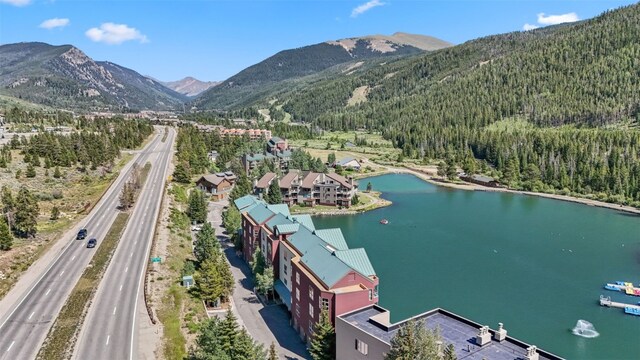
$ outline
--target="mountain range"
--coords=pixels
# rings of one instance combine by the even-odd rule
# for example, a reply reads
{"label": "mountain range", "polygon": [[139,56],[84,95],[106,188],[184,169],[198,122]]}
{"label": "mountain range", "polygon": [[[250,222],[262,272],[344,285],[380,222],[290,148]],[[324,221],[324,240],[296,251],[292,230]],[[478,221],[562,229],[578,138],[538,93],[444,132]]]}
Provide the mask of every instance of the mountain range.
{"label": "mountain range", "polygon": [[73,109],[112,110],[123,111],[141,109],[171,110],[181,108],[187,97],[166,87],[161,83],[143,76],[132,70],[110,62],[95,61],[72,45],[55,46],[38,42],[0,45],[0,93],[35,103],[56,107]]}
{"label": "mountain range", "polygon": [[[346,68],[352,70],[377,59],[385,58],[390,59],[408,56],[449,47],[450,43],[433,37],[403,33],[396,33],[390,36],[378,35],[349,38],[325,42],[295,49],[285,50],[247,68],[200,95],[192,104],[201,109],[227,109],[248,106],[271,97],[287,87],[294,86],[293,81],[325,72],[325,76],[331,73],[348,73],[342,65],[349,64]],[[333,72],[327,70],[334,68]]]}
{"label": "mountain range", "polygon": [[208,89],[221,83],[222,82],[210,81],[206,82],[196,79],[192,77],[186,77],[182,79],[177,81],[161,82],[165,86],[177,92],[190,97],[195,97]]}

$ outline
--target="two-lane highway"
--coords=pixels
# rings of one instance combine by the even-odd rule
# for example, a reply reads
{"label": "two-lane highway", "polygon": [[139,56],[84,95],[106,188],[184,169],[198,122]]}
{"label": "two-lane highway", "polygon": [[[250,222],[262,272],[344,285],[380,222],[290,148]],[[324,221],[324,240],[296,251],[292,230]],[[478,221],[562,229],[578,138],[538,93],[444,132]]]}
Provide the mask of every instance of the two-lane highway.
{"label": "two-lane highway", "polygon": [[[0,323],[0,359],[34,359],[50,328],[80,276],[90,261],[96,250],[86,248],[87,240],[91,238],[97,238],[99,246],[118,213],[119,197],[123,185],[128,179],[133,162],[130,162],[121,172],[119,176],[85,220],[80,223],[88,230],[88,237],[84,240],[67,239],[68,244],[53,261],[40,277],[11,309],[7,310]],[[164,131],[159,127],[153,139],[141,152],[136,155],[135,163],[141,166],[154,157],[154,152],[166,144],[161,141]]]}
{"label": "two-lane highway", "polygon": [[95,298],[91,306],[73,356],[78,359],[137,359],[137,339],[138,329],[136,325],[137,305],[142,296],[144,274],[149,257],[149,253],[160,209],[168,167],[173,153],[172,144],[175,133],[172,128],[165,145],[160,147],[156,154],[154,164],[131,217],[108,269],[103,278]]}

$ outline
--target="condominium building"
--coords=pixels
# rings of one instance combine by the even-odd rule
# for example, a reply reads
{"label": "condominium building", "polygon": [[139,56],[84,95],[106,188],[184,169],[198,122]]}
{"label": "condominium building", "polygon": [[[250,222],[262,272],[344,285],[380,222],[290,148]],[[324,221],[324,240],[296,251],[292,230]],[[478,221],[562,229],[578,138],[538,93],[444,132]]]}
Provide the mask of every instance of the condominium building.
{"label": "condominium building", "polygon": [[332,320],[337,316],[364,306],[377,303],[379,281],[364,249],[349,249],[340,229],[316,229],[309,215],[291,215],[286,204],[268,205],[255,196],[246,196],[234,201],[242,216],[242,228],[243,254],[245,261],[250,262],[259,247],[268,266],[273,266],[276,292],[292,314],[292,325],[303,339],[308,341],[313,333],[313,326],[318,320],[322,310],[327,310]]}

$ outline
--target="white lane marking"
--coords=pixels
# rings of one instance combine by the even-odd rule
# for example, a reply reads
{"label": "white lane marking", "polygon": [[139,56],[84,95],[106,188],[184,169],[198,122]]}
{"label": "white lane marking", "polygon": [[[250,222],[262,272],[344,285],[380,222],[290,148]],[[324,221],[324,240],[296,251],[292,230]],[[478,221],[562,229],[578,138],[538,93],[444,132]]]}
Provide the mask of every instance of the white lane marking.
{"label": "white lane marking", "polygon": [[123,286],[121,283],[119,290],[120,291],[122,291]]}
{"label": "white lane marking", "polygon": [[134,245],[137,244],[137,240],[135,240],[134,243]]}
{"label": "white lane marking", "polygon": [[114,307],[113,314],[114,316],[116,313],[116,311],[117,307]]}
{"label": "white lane marking", "polygon": [[134,256],[133,255],[133,252],[131,252],[130,257]]}
{"label": "white lane marking", "polygon": [[52,289],[48,289],[48,290],[45,295],[45,296],[49,294],[51,290]]}
{"label": "white lane marking", "polygon": [[108,345],[109,344],[110,334],[107,338],[105,346],[106,345]]}
{"label": "white lane marking", "polygon": [[12,341],[6,352],[9,352],[13,345],[14,345],[15,341]]}
{"label": "white lane marking", "polygon": [[125,270],[126,273],[128,271],[128,267],[126,267]]}
{"label": "white lane marking", "polygon": [[143,214],[144,218],[145,217],[147,216],[147,212],[145,211]]}
{"label": "white lane marking", "polygon": [[59,276],[62,276],[63,275],[65,271],[64,270],[62,271],[61,272]]}
{"label": "white lane marking", "polygon": [[30,316],[29,315],[28,320],[30,320],[33,316],[35,314],[35,310],[34,312],[32,312]]}
{"label": "white lane marking", "polygon": [[72,261],[77,257],[74,255],[71,260]]}
{"label": "white lane marking", "polygon": [[106,213],[102,215],[101,219],[104,219],[106,215]]}

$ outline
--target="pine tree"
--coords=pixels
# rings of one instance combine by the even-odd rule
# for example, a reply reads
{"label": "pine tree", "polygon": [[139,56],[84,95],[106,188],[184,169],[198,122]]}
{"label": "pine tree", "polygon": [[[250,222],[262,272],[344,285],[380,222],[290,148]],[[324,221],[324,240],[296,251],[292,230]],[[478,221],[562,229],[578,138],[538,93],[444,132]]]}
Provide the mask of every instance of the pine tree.
{"label": "pine tree", "polygon": [[222,278],[215,259],[208,259],[200,264],[200,268],[196,275],[195,281],[200,293],[201,299],[207,303],[213,303],[220,299],[225,290],[222,282]]}
{"label": "pine tree", "polygon": [[276,350],[275,343],[272,342],[269,349],[268,360],[278,360],[278,356]]}
{"label": "pine tree", "polygon": [[262,345],[255,342],[243,327],[238,333],[236,337],[232,351],[232,359],[237,360],[264,360],[266,356],[264,349]]}
{"label": "pine tree", "polygon": [[332,166],[336,161],[336,157],[335,153],[332,152],[328,154],[328,159],[327,161],[330,166]]}
{"label": "pine tree", "polygon": [[228,309],[226,313],[225,319],[221,323],[219,335],[221,339],[222,348],[229,356],[233,358],[233,351],[235,343],[239,333],[237,327],[237,320],[231,309]]}
{"label": "pine tree", "polygon": [[39,214],[39,207],[36,199],[29,191],[26,187],[22,187],[19,191],[16,197],[15,204],[14,229],[19,236],[26,237],[35,236],[37,229],[37,218]]}
{"label": "pine tree", "polygon": [[60,215],[60,211],[58,207],[57,206],[53,206],[51,210],[50,220],[54,220],[52,221],[58,220],[58,219]]}
{"label": "pine tree", "polygon": [[254,275],[261,274],[263,273],[266,265],[266,262],[261,250],[259,248],[254,252],[253,257],[251,263],[250,263],[252,271]]}
{"label": "pine tree", "polygon": [[271,183],[270,185],[267,193],[266,200],[269,204],[281,204],[283,200],[282,201],[282,196],[277,177]]}
{"label": "pine tree", "polygon": [[445,348],[444,353],[444,360],[457,360],[457,356],[453,344],[450,344]]}
{"label": "pine tree", "polygon": [[196,345],[194,350],[191,355],[192,360],[231,360],[231,358],[228,354],[224,352],[220,335],[220,329],[222,325],[222,320],[216,317],[213,317],[203,322],[199,329],[199,333],[196,340]]}
{"label": "pine tree", "polygon": [[192,222],[199,223],[205,223],[207,216],[207,208],[208,204],[206,196],[204,192],[197,189],[193,189],[189,195],[189,202],[188,206],[187,213]]}
{"label": "pine tree", "polygon": [[332,324],[327,310],[323,309],[320,314],[319,321],[314,326],[314,332],[309,351],[313,360],[332,360],[336,358],[336,351],[335,347],[336,343],[336,337],[335,330]]}
{"label": "pine tree", "polygon": [[191,173],[190,168],[188,164],[183,162],[181,162],[176,165],[173,175],[173,180],[180,183],[184,183],[187,184],[191,182]]}
{"label": "pine tree", "polygon": [[194,254],[198,262],[203,262],[210,259],[214,259],[216,257],[221,256],[219,243],[216,237],[215,230],[208,221],[202,227],[201,231],[197,233],[196,238],[194,246]]}
{"label": "pine tree", "polygon": [[13,244],[13,236],[7,223],[4,219],[0,219],[0,250],[7,251],[5,250],[10,250]]}
{"label": "pine tree", "polygon": [[268,266],[270,267],[265,268],[262,274],[258,273],[256,275],[256,287],[258,292],[262,294],[267,294],[273,290],[274,283],[274,279],[273,266]]}
{"label": "pine tree", "polygon": [[397,360],[414,359],[419,360],[436,359],[440,358],[438,346],[443,343],[440,334],[439,329],[433,330],[428,330],[425,325],[424,320],[410,320],[404,325],[398,331],[391,340],[391,349],[386,355],[385,360]]}
{"label": "pine tree", "polygon": [[61,178],[62,176],[61,172],[58,166],[56,166],[54,172],[53,177],[57,179]]}

